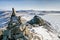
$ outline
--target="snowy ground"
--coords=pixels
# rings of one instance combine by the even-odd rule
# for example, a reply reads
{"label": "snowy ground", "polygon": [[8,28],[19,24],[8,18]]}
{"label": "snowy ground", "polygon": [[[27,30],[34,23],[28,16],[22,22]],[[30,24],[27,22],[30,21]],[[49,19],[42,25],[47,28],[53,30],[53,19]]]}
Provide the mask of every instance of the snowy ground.
{"label": "snowy ground", "polygon": [[[37,34],[38,34],[42,35],[43,39],[44,40],[60,40],[58,37],[58,36],[60,32],[60,26],[59,28],[60,24],[60,21],[59,23],[60,18],[60,14],[48,14],[40,17],[44,18],[43,19],[51,23],[52,25],[51,29],[52,27],[56,32],[57,33],[53,33],[49,31],[47,31],[47,29],[41,27],[33,28]],[[27,21],[32,19],[34,16],[35,15],[30,15],[26,16],[23,16],[23,19],[24,17]]]}
{"label": "snowy ground", "polygon": [[[52,33],[53,32],[47,31],[47,29],[43,28],[43,26],[40,26],[40,27],[35,27],[35,28],[33,28],[37,34],[43,38],[43,40],[60,40],[60,39],[58,39],[58,35],[56,33]],[[38,16],[41,16],[43,19],[46,20],[52,24],[52,27],[51,28],[55,29],[57,31],[58,34],[60,33],[60,14],[47,14],[42,16],[41,15],[38,15]],[[5,25],[8,22],[9,19],[6,18],[6,17],[10,17],[10,15],[6,15],[3,17],[0,18],[0,26]],[[31,20],[34,17],[34,15],[29,15],[29,14],[26,14],[24,15],[24,14],[21,14],[22,18],[26,19],[27,21]],[[18,17],[20,14],[17,14]],[[0,16],[3,15],[3,13]],[[5,13],[4,13],[5,14]]]}
{"label": "snowy ground", "polygon": [[40,37],[44,39],[42,40],[60,40],[60,39],[58,39],[57,35],[51,32],[47,31],[48,30],[41,27],[43,26],[39,27],[33,28],[35,30],[35,34],[36,33],[40,36],[42,36]]}
{"label": "snowy ground", "polygon": [[42,18],[45,20],[49,21],[52,25],[55,30],[60,33],[60,14],[46,14],[48,15],[44,15]]}

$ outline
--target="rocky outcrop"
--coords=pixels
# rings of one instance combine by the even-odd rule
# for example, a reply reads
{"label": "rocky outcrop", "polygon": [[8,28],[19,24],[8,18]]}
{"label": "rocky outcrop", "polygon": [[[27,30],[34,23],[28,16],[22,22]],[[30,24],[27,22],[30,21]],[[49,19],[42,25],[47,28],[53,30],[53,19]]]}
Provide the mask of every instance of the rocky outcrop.
{"label": "rocky outcrop", "polygon": [[32,25],[35,25],[33,24],[42,26],[45,25],[47,22],[50,26],[51,24],[50,23],[44,20],[40,17],[36,15],[32,18],[34,19],[31,19],[31,20],[26,23],[28,23]]}
{"label": "rocky outcrop", "polygon": [[43,21],[44,22],[42,18],[36,15],[32,18],[34,19],[31,19],[31,20],[26,23],[28,23],[32,25],[36,24],[41,25],[43,25]]}
{"label": "rocky outcrop", "polygon": [[[16,12],[15,11],[14,8],[12,8],[12,14],[9,22],[9,21],[7,29],[3,31],[2,35],[1,35],[2,38],[0,38],[1,40],[32,40],[32,38],[34,38],[33,40],[36,38],[40,40],[39,37],[38,37],[36,35],[35,36],[33,36],[34,35],[33,32],[30,31],[29,29],[30,29],[31,26],[28,23],[25,23],[25,24],[22,21],[20,16],[18,17],[15,15]],[[34,37],[35,37],[35,38]]]}
{"label": "rocky outcrop", "polygon": [[46,29],[49,31],[53,32],[53,29],[54,31],[54,32],[56,31],[52,28],[52,25],[47,21],[36,15],[32,18],[34,19],[31,19],[31,20],[26,23],[28,23],[34,27],[44,26],[42,27]]}
{"label": "rocky outcrop", "polygon": [[22,24],[20,17],[21,19],[20,15],[18,18],[15,14],[16,12],[15,13],[14,8],[12,8],[12,14],[10,20],[8,24],[8,26],[6,30],[4,30],[3,35],[3,39],[1,40],[10,40],[8,39],[12,40],[16,40],[20,38],[21,37],[25,38],[23,35],[23,34],[20,29],[20,25]]}

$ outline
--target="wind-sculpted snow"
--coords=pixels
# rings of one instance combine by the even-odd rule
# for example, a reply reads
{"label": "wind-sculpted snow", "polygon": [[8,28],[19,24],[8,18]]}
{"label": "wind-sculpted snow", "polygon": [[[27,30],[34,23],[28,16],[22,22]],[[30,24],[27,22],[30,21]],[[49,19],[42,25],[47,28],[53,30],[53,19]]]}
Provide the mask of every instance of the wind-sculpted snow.
{"label": "wind-sculpted snow", "polygon": [[0,27],[5,27],[7,25],[11,14],[8,12],[0,12]]}
{"label": "wind-sculpted snow", "polygon": [[44,26],[39,26],[41,27],[35,27],[33,28],[35,33],[38,33],[36,34],[41,35],[42,38],[43,36],[43,40],[59,40],[59,39],[56,34],[53,33],[49,31],[46,30],[48,29],[42,28]]}
{"label": "wind-sculpted snow", "polygon": [[42,18],[45,20],[49,21],[52,25],[51,29],[52,28],[56,30],[56,31],[60,33],[60,14],[47,14],[49,15],[44,15]]}

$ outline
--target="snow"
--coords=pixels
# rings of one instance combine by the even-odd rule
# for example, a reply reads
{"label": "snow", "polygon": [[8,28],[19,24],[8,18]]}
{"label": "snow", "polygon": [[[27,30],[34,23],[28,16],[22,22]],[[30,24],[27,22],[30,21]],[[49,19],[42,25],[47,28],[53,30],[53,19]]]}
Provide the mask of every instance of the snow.
{"label": "snow", "polygon": [[[42,40],[60,40],[58,37],[59,36],[55,33],[53,33],[44,28],[42,27],[44,26],[41,26],[37,27],[33,27],[32,30],[33,28],[36,34],[37,32],[38,36],[42,36],[40,37],[44,39]],[[60,14],[54,14],[50,13],[52,14],[47,14],[43,16],[39,15],[40,16],[45,20],[51,23],[52,27],[50,27],[56,30],[59,35],[60,31]],[[35,15],[23,14],[17,14],[17,16],[18,16],[22,15],[20,16],[28,21],[31,20],[34,16]],[[0,18],[0,22],[1,20],[0,24],[1,22],[0,26],[3,24],[4,24],[9,21],[4,22],[6,21],[5,20],[8,20],[6,19],[2,19],[8,17],[11,15],[7,15],[5,16]],[[2,28],[0,29],[6,29],[6,27]],[[3,20],[5,21],[3,22],[1,21]],[[5,14],[4,12],[3,14]]]}
{"label": "snow", "polygon": [[[43,40],[60,40],[58,37],[59,36],[55,33],[53,33],[44,28],[40,27],[35,27],[37,28],[33,28],[38,35],[39,33],[39,37],[41,35],[43,38]],[[54,29],[58,32],[60,32],[60,26],[59,28],[60,24],[60,21],[59,23],[60,19],[60,14],[48,14],[40,17],[44,18],[43,19],[51,23],[52,27],[50,27]],[[28,15],[22,17],[24,18],[28,21],[32,19],[34,16],[35,15],[29,15],[27,16]]]}
{"label": "snow", "polygon": [[33,28],[35,33],[36,33],[40,36],[42,36],[40,37],[44,39],[42,40],[59,40],[57,36],[58,35],[53,34],[52,32],[48,32],[47,29],[42,28],[42,26],[38,27],[34,28],[36,27]]}
{"label": "snow", "polygon": [[44,15],[42,18],[47,21],[51,23],[53,28],[58,32],[60,32],[60,14],[46,14],[48,15]]}

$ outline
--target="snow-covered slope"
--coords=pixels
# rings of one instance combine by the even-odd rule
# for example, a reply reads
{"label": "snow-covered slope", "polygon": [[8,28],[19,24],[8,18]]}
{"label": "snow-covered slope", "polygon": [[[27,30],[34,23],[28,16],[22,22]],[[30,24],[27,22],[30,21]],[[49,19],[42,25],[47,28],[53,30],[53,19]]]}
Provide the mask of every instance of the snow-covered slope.
{"label": "snow-covered slope", "polygon": [[57,36],[57,35],[49,31],[46,30],[48,29],[41,28],[44,26],[39,26],[41,27],[35,27],[33,28],[35,33],[37,33],[40,37],[41,35],[42,40],[60,40]]}
{"label": "snow-covered slope", "polygon": [[[52,29],[54,29],[53,31],[54,31],[54,33],[53,32],[47,31],[47,29],[41,27],[33,28],[35,30],[36,33],[41,34],[43,36],[43,40],[60,40],[58,37],[59,34],[60,32],[60,27],[59,26],[60,26],[60,23],[59,20],[60,20],[60,14],[46,14],[47,15],[41,16],[40,14],[39,16],[41,16],[44,20],[48,21],[49,23],[51,23],[52,26],[51,27]],[[25,18],[28,21],[28,20],[31,20],[34,17],[34,15],[30,15],[28,16],[26,15],[26,16],[23,16],[23,18]],[[54,31],[55,30],[55,31]]]}
{"label": "snow-covered slope", "polygon": [[[60,40],[58,37],[59,33],[60,33],[60,27],[59,27],[60,25],[59,24],[60,24],[59,20],[60,20],[60,14],[46,14],[47,15],[41,16],[40,14],[39,16],[41,16],[44,20],[48,21],[49,23],[51,23],[52,26],[51,27],[52,29],[55,29],[53,30],[54,31],[54,33],[50,31],[48,31],[48,30],[42,27],[33,28],[37,34],[39,34],[43,36],[43,40]],[[24,18],[28,21],[28,20],[31,20],[34,17],[34,15],[29,15],[28,16],[26,15],[26,16],[21,16]],[[54,30],[56,30],[54,31]],[[56,31],[56,32],[55,32]]]}
{"label": "snow-covered slope", "polygon": [[53,28],[58,32],[60,33],[60,14],[46,14],[48,15],[44,15],[42,18],[45,20],[46,20],[52,24],[52,28]]}

